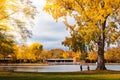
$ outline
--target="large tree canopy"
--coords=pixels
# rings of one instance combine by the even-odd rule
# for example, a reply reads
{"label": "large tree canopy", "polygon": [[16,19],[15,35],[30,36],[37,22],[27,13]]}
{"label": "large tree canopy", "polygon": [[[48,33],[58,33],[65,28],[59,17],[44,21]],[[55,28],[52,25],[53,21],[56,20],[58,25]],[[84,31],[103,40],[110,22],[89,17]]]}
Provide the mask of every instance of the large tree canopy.
{"label": "large tree canopy", "polygon": [[[50,14],[56,20],[60,19],[58,18],[63,18],[64,20],[64,22],[68,29],[73,33],[75,33],[75,32],[81,36],[83,41],[86,43],[84,44],[92,44],[97,46],[98,50],[98,64],[96,69],[99,70],[103,70],[107,68],[105,68],[104,57],[104,50],[105,44],[110,45],[108,44],[113,44],[117,43],[120,39],[120,0],[46,0],[46,4],[44,8],[44,10]],[[70,25],[68,22],[68,16],[73,17],[75,21],[75,25]]]}
{"label": "large tree canopy", "polygon": [[16,37],[22,39],[20,38],[25,39],[28,37],[30,37],[31,33],[27,28],[25,25],[31,23],[31,22],[33,19],[35,15],[36,11],[36,9],[29,0],[0,0],[0,53],[11,53],[13,51],[12,46],[15,44],[12,44],[16,41],[15,40]]}

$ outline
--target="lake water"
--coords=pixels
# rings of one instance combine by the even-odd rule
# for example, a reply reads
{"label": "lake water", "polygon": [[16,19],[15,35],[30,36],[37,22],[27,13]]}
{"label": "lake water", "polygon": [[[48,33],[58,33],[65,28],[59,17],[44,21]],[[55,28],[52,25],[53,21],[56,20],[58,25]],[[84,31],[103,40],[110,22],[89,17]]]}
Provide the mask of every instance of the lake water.
{"label": "lake water", "polygon": [[[51,65],[47,66],[0,66],[0,70],[14,71],[17,72],[17,71],[22,72],[71,72],[80,71],[80,65]],[[110,70],[113,70],[120,71],[120,65],[106,65],[106,68]],[[90,65],[90,70],[94,70],[96,67],[96,65]],[[87,65],[83,65],[82,68],[83,66],[83,70],[87,70]]]}

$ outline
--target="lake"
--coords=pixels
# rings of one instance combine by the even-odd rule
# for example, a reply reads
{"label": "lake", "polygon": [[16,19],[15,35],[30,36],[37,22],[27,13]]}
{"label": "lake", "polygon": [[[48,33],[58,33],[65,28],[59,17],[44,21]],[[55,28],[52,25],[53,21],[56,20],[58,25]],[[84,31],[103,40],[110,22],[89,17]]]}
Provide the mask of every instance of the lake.
{"label": "lake", "polygon": [[[46,66],[0,66],[0,70],[14,71],[17,72],[71,72],[80,71],[80,65],[50,65]],[[113,70],[120,71],[120,65],[106,65],[106,68],[110,70]],[[96,66],[97,65],[90,65],[90,70],[95,70]],[[83,65],[82,68],[83,66],[83,70],[87,70],[87,65]]]}

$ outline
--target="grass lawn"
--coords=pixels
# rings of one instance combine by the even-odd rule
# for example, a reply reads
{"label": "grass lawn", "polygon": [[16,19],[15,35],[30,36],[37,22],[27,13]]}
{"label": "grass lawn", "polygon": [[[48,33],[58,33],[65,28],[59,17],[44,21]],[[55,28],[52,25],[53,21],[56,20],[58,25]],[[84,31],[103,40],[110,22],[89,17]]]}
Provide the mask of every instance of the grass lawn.
{"label": "grass lawn", "polygon": [[0,71],[0,80],[120,80],[120,71],[90,71],[74,72],[66,72],[60,73],[62,72],[58,73],[59,72],[53,73],[54,72],[50,73],[31,73],[15,72],[10,72]]}

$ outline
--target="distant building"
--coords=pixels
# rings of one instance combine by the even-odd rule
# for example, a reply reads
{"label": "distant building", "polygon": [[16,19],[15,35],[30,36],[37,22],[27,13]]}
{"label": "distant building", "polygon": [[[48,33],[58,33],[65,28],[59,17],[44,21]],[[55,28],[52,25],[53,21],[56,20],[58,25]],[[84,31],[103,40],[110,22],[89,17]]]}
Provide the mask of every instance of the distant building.
{"label": "distant building", "polygon": [[76,60],[72,58],[68,58],[70,59],[48,59],[46,60],[48,64],[72,64],[76,63]]}

